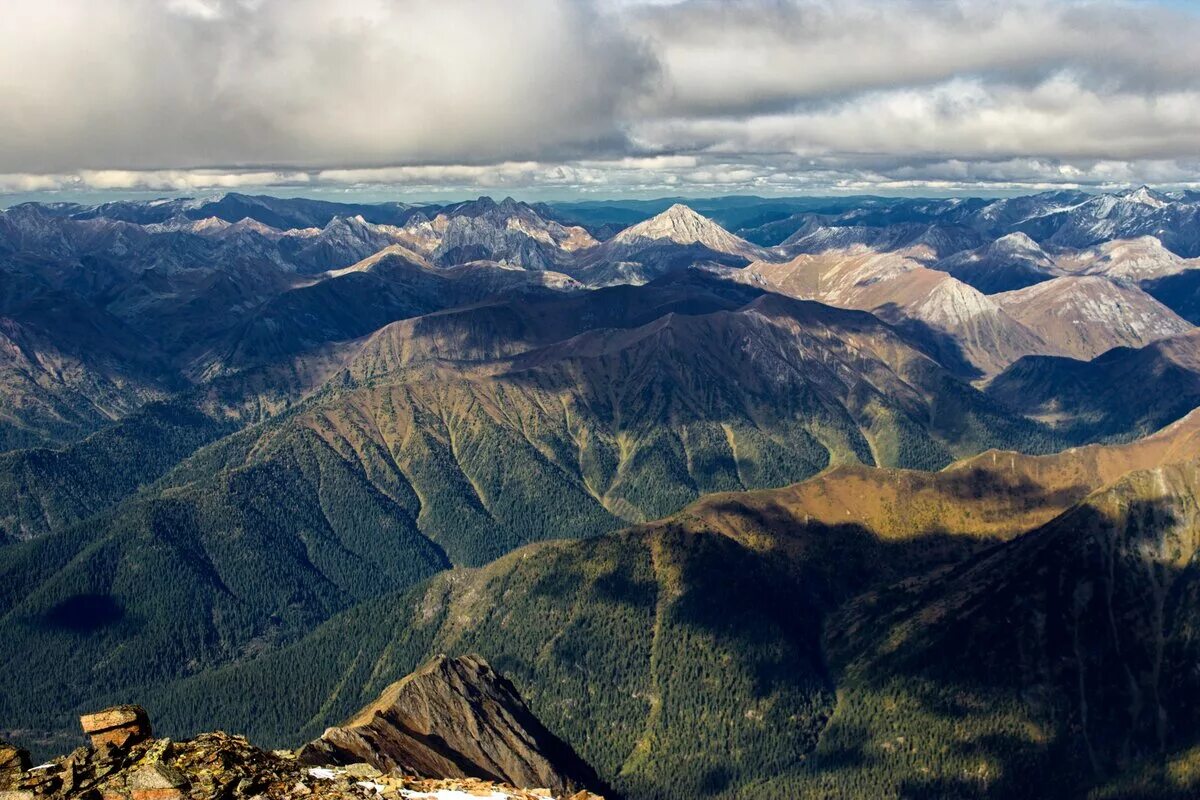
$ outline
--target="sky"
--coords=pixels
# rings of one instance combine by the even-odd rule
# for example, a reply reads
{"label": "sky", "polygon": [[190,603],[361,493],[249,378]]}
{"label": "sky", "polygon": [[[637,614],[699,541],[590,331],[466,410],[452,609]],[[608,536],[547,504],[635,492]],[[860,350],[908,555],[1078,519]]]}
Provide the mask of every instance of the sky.
{"label": "sky", "polygon": [[546,198],[740,194],[1009,194],[1063,187],[1103,190],[1145,183],[1165,188],[1200,188],[1200,2],[1148,0],[353,0],[0,0],[0,199],[258,191],[289,195],[436,198],[484,193]]}

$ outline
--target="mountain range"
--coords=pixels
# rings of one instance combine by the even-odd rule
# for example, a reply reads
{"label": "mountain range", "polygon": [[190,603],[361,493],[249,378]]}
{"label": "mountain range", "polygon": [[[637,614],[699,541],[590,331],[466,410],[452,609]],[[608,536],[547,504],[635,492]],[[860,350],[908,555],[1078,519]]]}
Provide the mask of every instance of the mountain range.
{"label": "mountain range", "polygon": [[537,203],[485,198],[446,204],[362,204],[239,195],[100,204],[21,204],[0,213],[0,675],[0,734],[44,754],[72,743],[76,715],[107,704],[142,702],[173,736],[226,726],[273,747],[310,742],[435,656],[477,654],[513,681],[537,717],[622,797],[1018,797],[1043,782],[1059,796],[1187,796],[1200,735],[1191,714],[1197,478],[1200,443],[1200,242],[1197,197],[1141,189],[1104,196],[1064,191],[1009,199],[783,198]]}

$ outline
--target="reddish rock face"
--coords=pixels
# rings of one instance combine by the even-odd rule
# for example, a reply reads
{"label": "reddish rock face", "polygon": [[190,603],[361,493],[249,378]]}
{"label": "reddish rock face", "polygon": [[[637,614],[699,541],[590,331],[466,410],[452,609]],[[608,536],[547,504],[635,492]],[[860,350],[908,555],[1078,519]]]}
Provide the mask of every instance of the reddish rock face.
{"label": "reddish rock face", "polygon": [[125,705],[110,708],[99,712],[82,716],[80,720],[84,732],[90,736],[93,747],[99,748],[104,745],[127,747],[149,739],[152,732],[148,716],[145,710],[139,706]]}

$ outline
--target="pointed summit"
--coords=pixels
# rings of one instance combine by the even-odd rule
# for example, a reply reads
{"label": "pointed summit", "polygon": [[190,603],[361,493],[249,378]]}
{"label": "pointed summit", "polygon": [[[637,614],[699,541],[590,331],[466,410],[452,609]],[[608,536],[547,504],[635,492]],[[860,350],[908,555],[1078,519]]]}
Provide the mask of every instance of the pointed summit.
{"label": "pointed summit", "polygon": [[303,763],[327,767],[364,762],[386,773],[396,770],[433,779],[472,778],[501,781],[519,787],[547,787],[554,795],[565,797],[588,788],[603,789],[596,773],[532,714],[514,686],[479,656],[467,655],[451,658],[438,654],[416,671],[386,688],[381,696],[343,726],[326,729],[321,738],[305,746],[298,757]]}
{"label": "pointed summit", "polygon": [[1034,254],[1039,258],[1046,257],[1043,249],[1030,237],[1026,233],[1018,231],[1002,236],[986,246],[987,250],[998,253],[1027,253]]}
{"label": "pointed summit", "polygon": [[1154,191],[1149,186],[1143,185],[1135,189],[1131,189],[1121,193],[1119,196],[1125,199],[1145,205],[1157,208],[1161,208],[1170,204],[1170,199]]}
{"label": "pointed summit", "polygon": [[675,204],[656,216],[628,228],[616,235],[612,241],[621,244],[630,244],[647,240],[669,240],[679,244],[699,244],[721,253],[742,254],[752,251],[754,246],[729,232],[716,223],[683,204]]}

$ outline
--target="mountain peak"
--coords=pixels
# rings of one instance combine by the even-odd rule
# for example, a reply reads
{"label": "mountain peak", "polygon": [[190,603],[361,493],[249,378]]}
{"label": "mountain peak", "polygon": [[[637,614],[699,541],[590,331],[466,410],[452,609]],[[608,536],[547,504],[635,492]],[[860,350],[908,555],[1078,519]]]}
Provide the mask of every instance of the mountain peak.
{"label": "mountain peak", "polygon": [[727,231],[718,224],[683,204],[676,203],[656,216],[628,228],[616,235],[612,241],[627,244],[643,240],[669,240],[679,244],[701,244],[715,251],[727,253],[741,253],[751,247],[748,243]]}
{"label": "mountain peak", "polygon": [[337,215],[333,216],[322,230],[327,232],[332,231],[363,230],[371,226],[361,214],[356,214],[347,216]]}
{"label": "mountain peak", "polygon": [[1003,236],[997,239],[988,246],[1005,252],[1032,251],[1041,254],[1043,249],[1033,239],[1023,232],[1017,231]]}
{"label": "mountain peak", "polygon": [[343,726],[331,728],[300,752],[300,761],[319,766],[364,763],[385,772],[399,771],[432,777],[501,780],[511,785],[547,787],[557,795],[567,795],[601,783],[591,768],[534,717],[513,685],[479,656],[468,655],[452,658],[437,654],[419,669],[386,688],[381,696]]}
{"label": "mountain peak", "polygon": [[1152,207],[1160,208],[1169,205],[1170,201],[1169,199],[1151,189],[1149,186],[1143,185],[1135,189],[1132,189],[1121,192],[1118,196],[1128,200]]}

